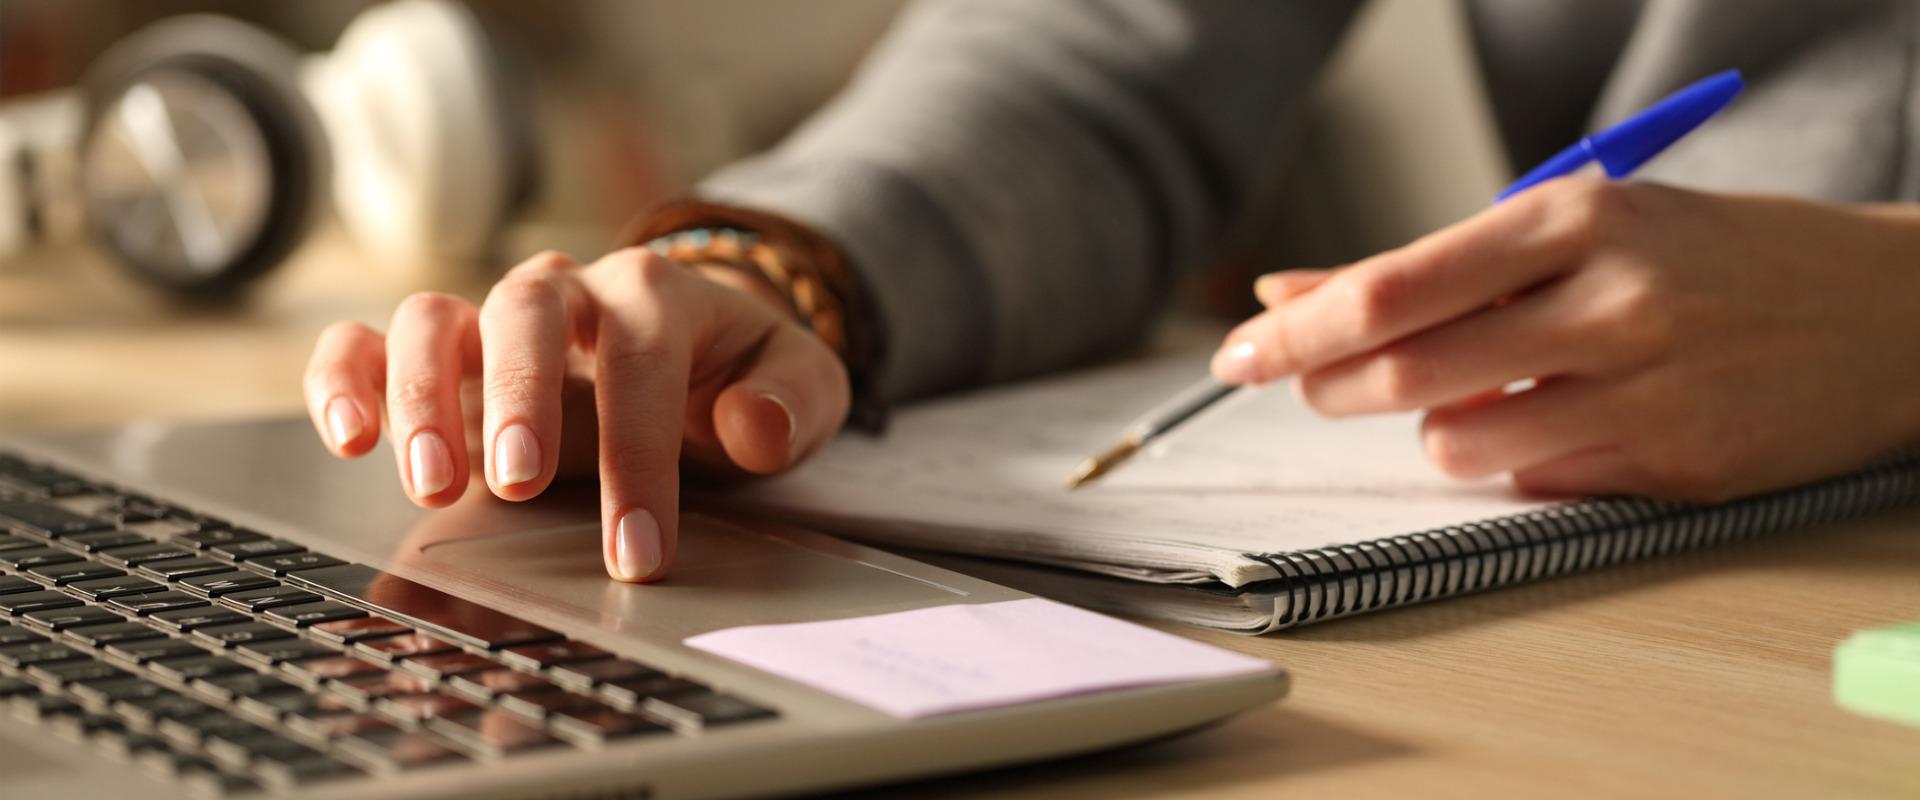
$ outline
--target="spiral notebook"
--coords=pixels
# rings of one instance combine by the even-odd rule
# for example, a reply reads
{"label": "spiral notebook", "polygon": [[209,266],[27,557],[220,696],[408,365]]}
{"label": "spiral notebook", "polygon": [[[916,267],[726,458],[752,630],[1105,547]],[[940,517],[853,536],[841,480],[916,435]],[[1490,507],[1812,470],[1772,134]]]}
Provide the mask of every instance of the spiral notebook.
{"label": "spiral notebook", "polygon": [[1890,508],[1920,497],[1920,455],[1899,455],[1852,474],[1724,505],[1702,506],[1629,499],[1560,499],[1520,496],[1503,480],[1460,482],[1442,476],[1422,457],[1413,414],[1326,421],[1302,406],[1285,386],[1242,393],[1190,423],[1170,440],[1090,487],[1068,493],[1062,480],[1083,456],[1103,448],[1132,417],[1203,375],[1210,335],[1187,332],[1136,361],[917,405],[898,413],[884,437],[846,434],[791,474],[727,493],[721,502],[793,519],[969,571],[1037,593],[1093,607],[1255,633],[1559,575]]}

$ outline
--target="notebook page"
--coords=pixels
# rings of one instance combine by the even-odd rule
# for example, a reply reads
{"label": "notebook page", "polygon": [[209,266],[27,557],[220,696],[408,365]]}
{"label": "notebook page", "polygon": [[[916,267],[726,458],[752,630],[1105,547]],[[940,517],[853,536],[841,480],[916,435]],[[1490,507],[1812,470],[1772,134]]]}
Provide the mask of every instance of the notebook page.
{"label": "notebook page", "polygon": [[1065,491],[1064,479],[1085,456],[1109,446],[1134,417],[1205,375],[1207,350],[1186,348],[1145,360],[904,408],[881,438],[847,433],[794,473],[748,487],[728,499],[816,522],[834,531],[887,544],[1050,563],[1163,582],[1221,581],[1233,586],[1273,576],[1273,570],[1242,553],[1284,552],[1388,537],[1541,508],[1550,503],[1516,496],[1502,479],[1463,483],[1442,476],[1422,457],[1414,414],[1325,421],[1297,402],[1286,384],[1235,395],[1114,473],[1079,491]]}

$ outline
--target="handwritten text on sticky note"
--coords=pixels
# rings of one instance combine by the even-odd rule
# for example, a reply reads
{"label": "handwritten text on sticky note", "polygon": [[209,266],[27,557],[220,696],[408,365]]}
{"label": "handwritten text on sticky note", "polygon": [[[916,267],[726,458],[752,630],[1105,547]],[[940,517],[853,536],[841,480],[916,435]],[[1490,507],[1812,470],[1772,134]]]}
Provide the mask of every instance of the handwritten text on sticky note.
{"label": "handwritten text on sticky note", "polygon": [[693,636],[685,644],[737,661],[902,718],[915,718],[1114,689],[1268,671],[1274,668],[1265,661],[1044,599],[1035,598],[986,604],[951,605],[835,621],[739,627]]}

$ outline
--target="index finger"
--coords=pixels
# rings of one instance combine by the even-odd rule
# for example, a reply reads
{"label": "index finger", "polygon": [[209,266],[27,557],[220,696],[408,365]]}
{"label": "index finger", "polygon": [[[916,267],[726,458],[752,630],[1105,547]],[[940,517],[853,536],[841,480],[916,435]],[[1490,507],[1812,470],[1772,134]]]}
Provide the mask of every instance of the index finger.
{"label": "index finger", "polygon": [[1555,187],[1548,185],[1403,247],[1353,264],[1311,288],[1268,308],[1232,331],[1211,361],[1215,378],[1230,384],[1262,383],[1337,362],[1492,305],[1501,298],[1532,287],[1571,267],[1576,262],[1585,225],[1584,215],[1567,213],[1590,190],[1583,186]]}
{"label": "index finger", "polygon": [[596,334],[595,399],[598,420],[604,554],[609,574],[620,581],[645,582],[664,577],[676,551],[680,475],[679,467],[691,367],[691,346],[683,326],[676,326],[677,266],[647,252],[611,256],[589,269],[586,276],[601,310]]}

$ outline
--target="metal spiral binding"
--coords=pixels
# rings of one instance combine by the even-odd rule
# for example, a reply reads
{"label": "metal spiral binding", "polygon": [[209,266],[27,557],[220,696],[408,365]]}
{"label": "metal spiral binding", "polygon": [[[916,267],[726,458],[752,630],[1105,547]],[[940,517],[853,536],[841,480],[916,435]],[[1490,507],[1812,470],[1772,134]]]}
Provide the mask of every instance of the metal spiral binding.
{"label": "metal spiral binding", "polygon": [[1547,578],[1716,545],[1791,528],[1867,515],[1920,499],[1920,449],[1889,458],[1849,475],[1718,505],[1702,505],[1635,498],[1589,498],[1524,513],[1358,543],[1291,552],[1244,554],[1272,568],[1277,577],[1242,586],[1240,592],[1271,595],[1275,603],[1273,630]]}

